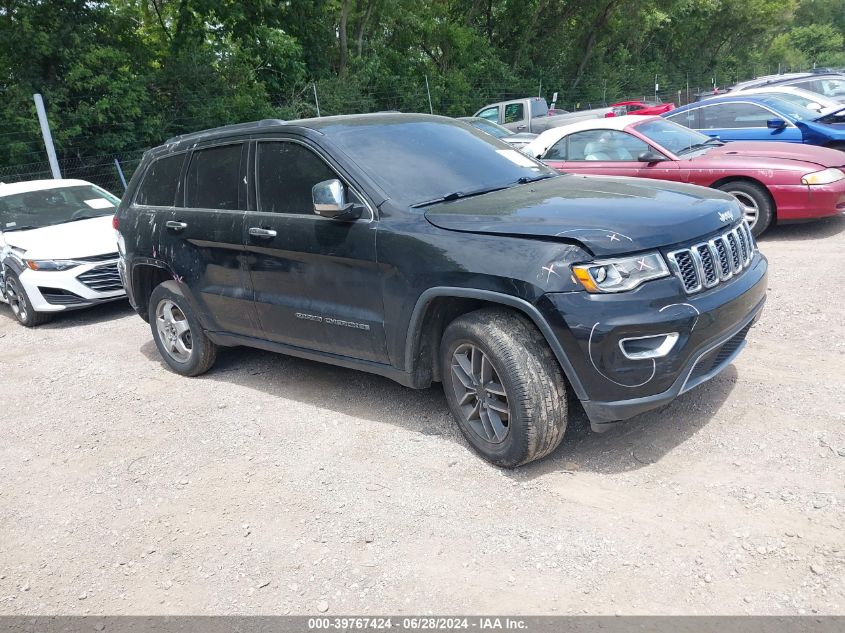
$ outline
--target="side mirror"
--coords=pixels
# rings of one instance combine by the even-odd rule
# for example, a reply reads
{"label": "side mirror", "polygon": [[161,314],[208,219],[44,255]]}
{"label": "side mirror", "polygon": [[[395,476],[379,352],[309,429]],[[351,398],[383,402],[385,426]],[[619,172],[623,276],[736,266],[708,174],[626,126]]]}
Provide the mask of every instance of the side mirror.
{"label": "side mirror", "polygon": [[666,157],[654,150],[649,149],[640,154],[637,159],[639,162],[650,163],[660,162],[666,160]]}
{"label": "side mirror", "polygon": [[346,201],[344,186],[339,179],[333,179],[320,182],[312,187],[312,197],[315,214],[328,218],[342,220],[354,220],[360,218],[363,212],[363,205]]}
{"label": "side mirror", "polygon": [[777,118],[767,120],[767,128],[776,130],[786,128],[786,123],[784,119]]}

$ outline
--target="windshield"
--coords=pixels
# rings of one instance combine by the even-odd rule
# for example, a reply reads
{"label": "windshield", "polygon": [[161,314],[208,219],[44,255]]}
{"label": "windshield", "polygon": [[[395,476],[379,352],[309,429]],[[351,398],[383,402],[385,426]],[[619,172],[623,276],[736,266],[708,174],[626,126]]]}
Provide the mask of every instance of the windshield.
{"label": "windshield", "polygon": [[39,228],[60,224],[70,221],[113,215],[119,200],[105,191],[92,185],[79,185],[26,192],[0,197],[0,231],[6,231]]}
{"label": "windshield", "polygon": [[539,176],[555,176],[556,172],[488,134],[453,121],[405,115],[401,118],[374,123],[350,120],[321,130],[398,204],[410,206],[447,197],[457,192],[466,193],[511,186]]}
{"label": "windshield", "polygon": [[[800,106],[806,109],[810,109],[814,110],[818,108],[818,106],[825,106],[821,103],[821,99],[814,99],[803,96],[799,94],[791,93],[776,93],[762,93],[767,96],[771,96],[783,101]],[[810,108],[809,105],[815,105],[817,108]]]}
{"label": "windshield", "polygon": [[779,113],[788,117],[793,120],[813,120],[819,117],[819,113],[795,103],[787,101],[779,97],[765,97],[762,101],[767,105],[773,108]]}
{"label": "windshield", "polygon": [[711,137],[664,119],[651,119],[635,125],[637,132],[676,155],[681,154],[685,151],[695,147],[699,147],[712,140]]}

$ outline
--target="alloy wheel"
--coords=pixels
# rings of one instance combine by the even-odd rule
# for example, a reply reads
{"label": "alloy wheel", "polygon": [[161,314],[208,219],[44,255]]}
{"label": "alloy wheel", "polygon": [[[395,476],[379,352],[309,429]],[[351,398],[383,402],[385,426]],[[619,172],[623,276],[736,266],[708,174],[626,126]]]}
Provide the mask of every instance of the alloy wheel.
{"label": "alloy wheel", "polygon": [[742,207],[744,217],[750,228],[753,228],[757,222],[759,217],[759,207],[756,201],[748,193],[737,191],[727,191],[739,201]]}
{"label": "alloy wheel", "polygon": [[156,326],[162,346],[171,357],[178,362],[185,363],[190,359],[193,349],[190,326],[182,310],[172,300],[162,300],[158,305],[156,311]]}
{"label": "alloy wheel", "polygon": [[510,428],[510,412],[507,395],[498,373],[490,358],[478,346],[465,342],[456,348],[451,359],[451,379],[458,406],[468,427],[481,439],[491,444],[500,444],[507,438]]}
{"label": "alloy wheel", "polygon": [[16,280],[10,277],[6,281],[6,293],[8,301],[13,313],[18,320],[22,322],[26,321],[28,317],[25,299],[21,296],[21,292],[18,287]]}

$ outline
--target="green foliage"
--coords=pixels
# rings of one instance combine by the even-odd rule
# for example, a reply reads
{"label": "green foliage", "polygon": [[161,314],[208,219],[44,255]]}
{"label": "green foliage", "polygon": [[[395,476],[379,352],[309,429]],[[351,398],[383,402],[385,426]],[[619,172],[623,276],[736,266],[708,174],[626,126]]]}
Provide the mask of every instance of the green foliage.
{"label": "green foliage", "polygon": [[662,97],[677,100],[677,92],[727,84],[754,74],[819,65],[845,65],[845,13],[839,0],[450,0],[8,0],[0,5],[0,140],[0,167],[44,161],[43,148],[32,101],[34,91],[44,94],[60,158],[82,160],[146,148],[180,132],[271,116],[290,118],[316,115],[315,87],[322,115],[383,110],[428,111],[430,101],[433,112],[453,116],[470,114],[489,101],[529,94],[560,92],[559,107],[588,106],[625,97],[652,96],[656,80]]}

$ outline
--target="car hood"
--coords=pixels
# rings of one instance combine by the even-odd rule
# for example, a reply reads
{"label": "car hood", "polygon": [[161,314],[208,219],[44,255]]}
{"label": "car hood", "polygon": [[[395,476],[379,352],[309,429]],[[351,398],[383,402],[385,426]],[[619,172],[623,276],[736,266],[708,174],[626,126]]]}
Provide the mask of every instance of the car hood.
{"label": "car hood", "polygon": [[578,243],[598,257],[663,247],[692,240],[733,224],[741,216],[738,204],[732,196],[706,188],[677,183],[649,181],[645,179],[563,175],[543,181],[455,201],[438,203],[427,208],[425,215],[429,222],[440,228],[455,231],[532,237]]}
{"label": "car hood", "polygon": [[116,235],[112,225],[112,215],[29,230],[7,231],[2,234],[2,240],[10,246],[23,250],[27,259],[69,259],[117,253]]}
{"label": "car hood", "polygon": [[825,167],[837,167],[845,164],[845,152],[829,148],[795,143],[773,142],[766,141],[756,142],[735,141],[718,147],[714,147],[703,154],[692,159],[695,162],[721,159],[725,157],[733,157],[782,160],[816,164]]}

